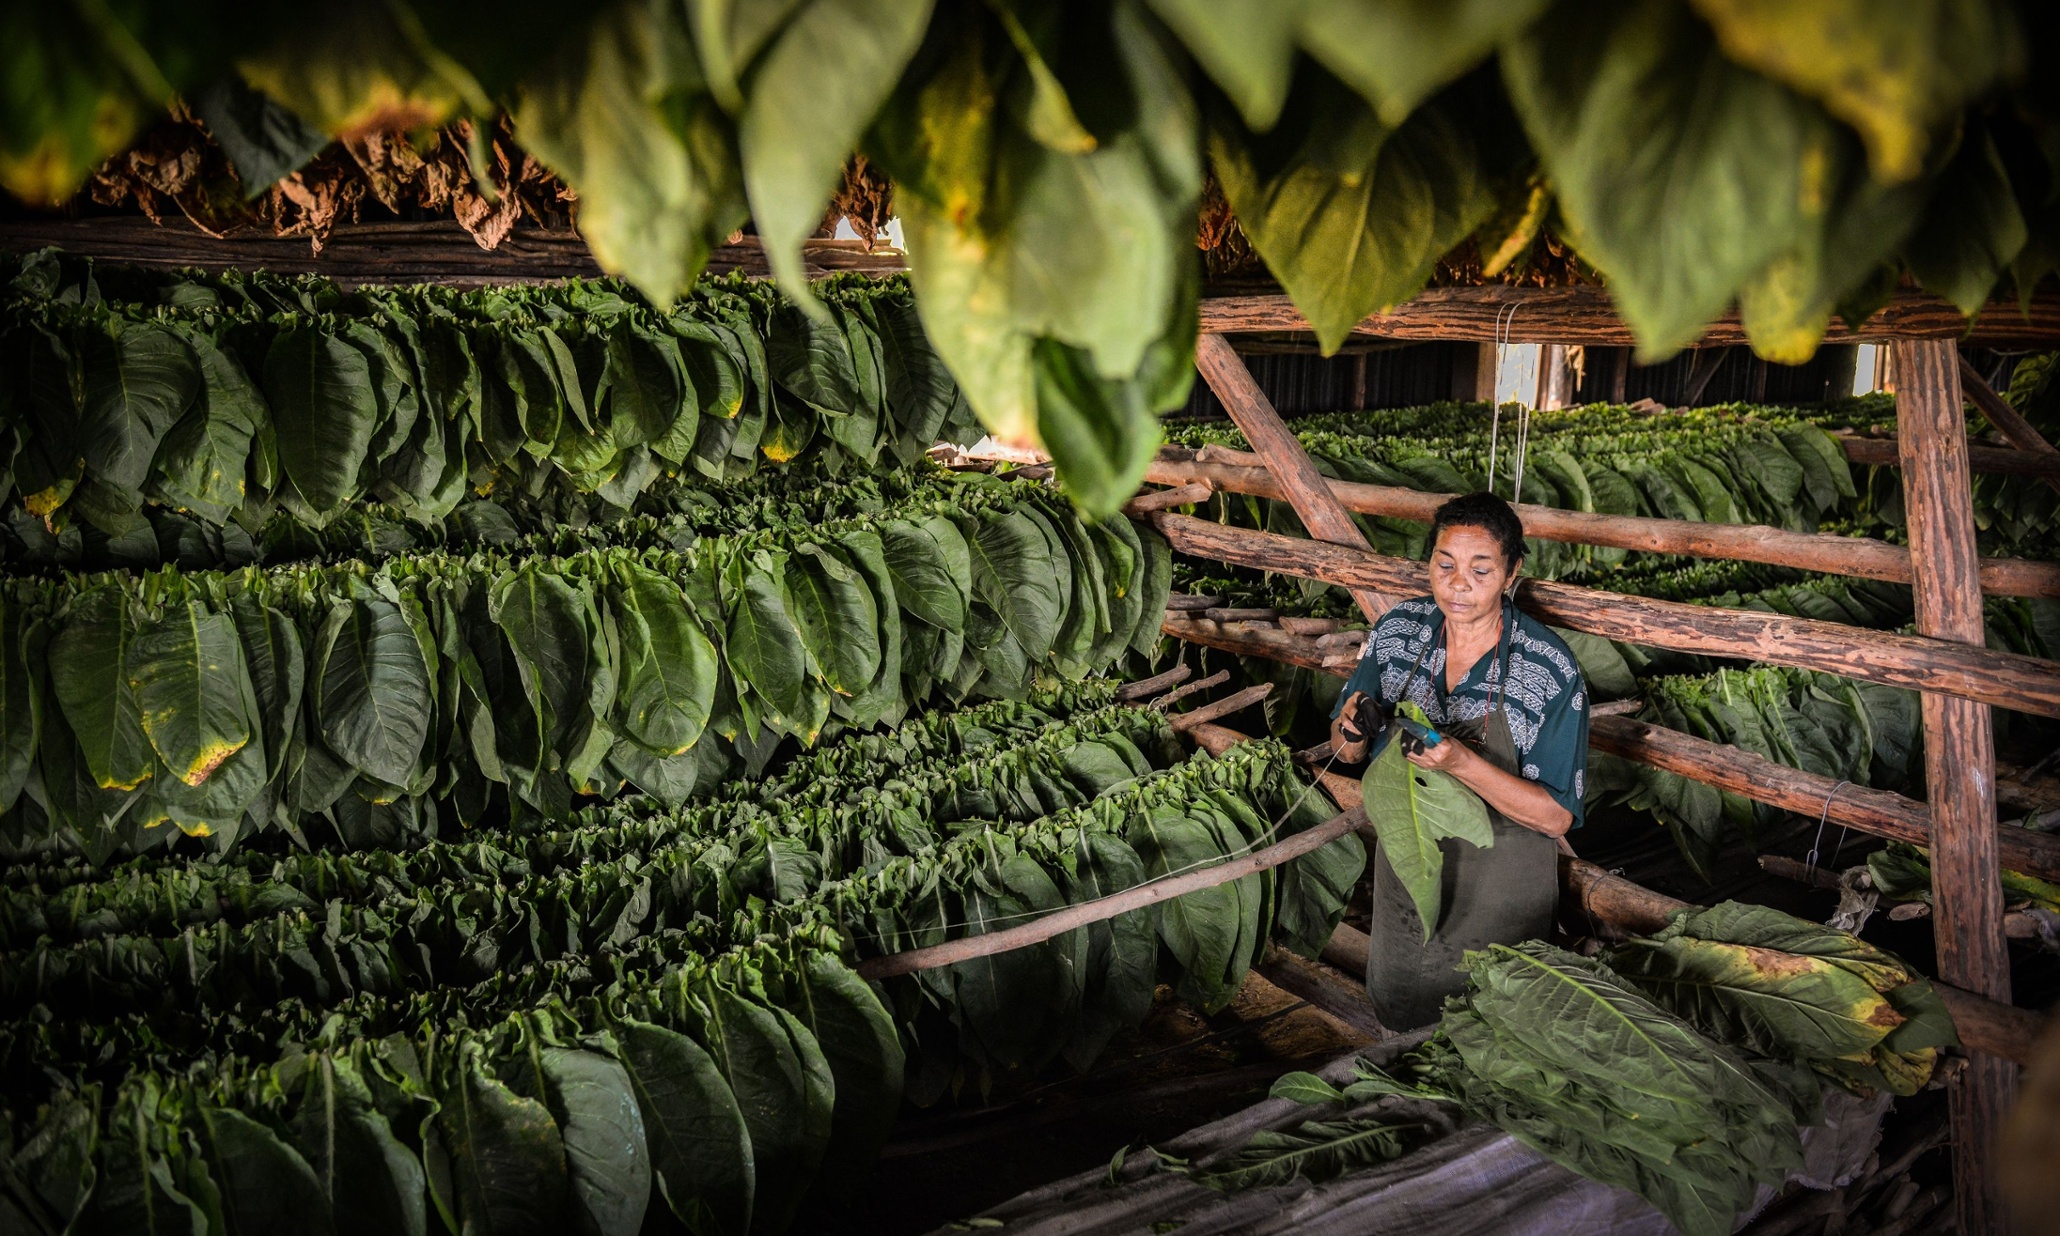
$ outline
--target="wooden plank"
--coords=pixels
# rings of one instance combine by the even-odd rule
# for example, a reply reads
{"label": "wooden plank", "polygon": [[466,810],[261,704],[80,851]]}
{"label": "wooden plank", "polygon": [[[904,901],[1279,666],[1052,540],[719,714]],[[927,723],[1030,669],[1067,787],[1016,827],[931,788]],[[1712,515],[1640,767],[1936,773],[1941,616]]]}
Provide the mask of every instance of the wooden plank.
{"label": "wooden plank", "polygon": [[[535,283],[567,278],[599,278],[603,272],[578,234],[519,225],[493,250],[482,249],[462,227],[452,220],[338,225],[315,253],[308,237],[279,237],[255,230],[214,238],[179,216],[157,226],[141,216],[98,216],[78,219],[47,217],[0,220],[0,249],[24,252],[52,244],[77,254],[154,269],[255,270],[327,276],[345,287],[422,282],[461,287]],[[810,240],[803,243],[804,266],[812,278],[848,270],[883,276],[905,270],[904,257],[894,250],[869,250],[856,240]],[[706,271],[712,275],[739,273],[765,278],[770,270],[757,237],[746,236],[712,251]]]}
{"label": "wooden plank", "polygon": [[[1600,285],[1547,288],[1495,286],[1429,288],[1390,312],[1370,315],[1355,326],[1354,334],[1425,343],[1457,341],[1632,346],[1637,342]],[[1993,302],[1970,327],[1956,308],[1922,291],[1903,289],[1856,331],[1835,316],[1826,328],[1825,344],[1884,342],[1899,338],[1959,339],[1975,347],[2052,347],[2060,342],[2060,297],[2042,291],[2022,315],[2014,302]],[[1200,309],[1201,331],[1224,333],[1308,332],[1307,320],[1286,295],[1267,289],[1203,296]],[[1749,342],[1734,309],[1710,323],[1697,347],[1741,345]]]}
{"label": "wooden plank", "polygon": [[[1925,636],[1909,636],[1784,615],[1692,605],[1526,578],[1518,588],[1517,605],[1547,623],[1643,645],[1813,669],[1891,686],[1934,691],[2043,716],[2060,716],[2060,663]],[[1161,513],[1151,518],[1176,551],[1239,565],[1405,596],[1422,595],[1429,590],[1423,564],[1301,538],[1218,524],[1192,517]]]}
{"label": "wooden plank", "polygon": [[[1760,525],[1739,525],[1589,513],[1521,503],[1516,509],[1528,536],[1568,543],[1755,562],[1902,583],[1912,580],[1909,550],[1874,539],[1800,532]],[[1285,501],[1285,491],[1267,470],[1222,460],[1221,452],[1211,451],[1208,459],[1179,447],[1165,447],[1148,469],[1147,482],[1169,485],[1204,483],[1224,491]],[[1438,506],[1452,495],[1329,479],[1328,487],[1348,511],[1428,523]],[[1984,557],[1979,563],[1983,590],[1993,595],[2060,597],[2060,563]]]}
{"label": "wooden plank", "polygon": [[[1245,437],[1270,470],[1310,536],[1316,540],[1365,549],[1370,548],[1362,532],[1331,491],[1293,431],[1287,427],[1227,340],[1218,334],[1202,334],[1196,344],[1196,367]],[[1377,619],[1393,605],[1393,599],[1375,588],[1352,588],[1354,599],[1370,621]]]}
{"label": "wooden plank", "polygon": [[1363,811],[1348,811],[1249,855],[1176,876],[1145,883],[1099,899],[1072,905],[1023,925],[861,961],[857,973],[868,981],[917,972],[1026,947],[1086,925],[1273,868],[1318,849],[1365,823]]}
{"label": "wooden plank", "polygon": [[[1931,801],[1933,896],[1939,975],[1947,983],[2008,1004],[2011,981],[1998,868],[1992,714],[1984,703],[1928,692],[1922,698],[1926,779]],[[1918,629],[1929,637],[1979,646],[1984,630],[1958,353],[1950,340],[1897,343],[1898,419],[1906,517],[1912,552]],[[1962,1232],[1988,1232],[2002,1217],[1994,1173],[2001,1121],[2015,1094],[2015,1070],[2006,1059],[1977,1051],[1970,1054],[1969,1068],[1948,1083],[1948,1103],[1953,1133],[1955,1201]]]}
{"label": "wooden plank", "polygon": [[[2051,444],[2002,397],[1987,382],[1963,355],[1958,357],[1958,368],[1963,392],[2001,434],[2018,450],[2036,456],[2046,456],[2056,465],[2060,465],[2060,452]],[[2060,491],[2060,476],[2048,475],[2043,478],[2048,486]]]}
{"label": "wooden plank", "polygon": [[[1998,475],[2021,475],[2051,479],[2060,476],[2060,459],[2040,453],[1969,443],[1965,447],[1969,468],[1975,472]],[[1902,459],[1898,436],[1864,436],[1848,433],[1834,434],[1849,462],[1872,466],[1902,467]]]}

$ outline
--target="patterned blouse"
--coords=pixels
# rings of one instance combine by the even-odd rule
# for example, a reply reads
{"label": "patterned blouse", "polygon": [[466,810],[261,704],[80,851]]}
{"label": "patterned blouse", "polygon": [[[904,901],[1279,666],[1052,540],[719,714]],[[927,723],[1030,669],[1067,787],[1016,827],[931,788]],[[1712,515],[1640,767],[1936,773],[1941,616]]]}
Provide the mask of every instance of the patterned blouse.
{"label": "patterned blouse", "polygon": [[[1509,682],[1505,699],[1509,729],[1520,760],[1522,778],[1541,784],[1571,814],[1574,828],[1581,824],[1589,724],[1584,678],[1569,648],[1543,624],[1505,604],[1504,622],[1513,622],[1508,638]],[[1454,692],[1444,691],[1446,651],[1439,639],[1445,620],[1431,596],[1396,603],[1374,626],[1355,671],[1339,697],[1334,717],[1352,691],[1363,692],[1391,711],[1417,665],[1409,696],[1435,725],[1457,721],[1485,722],[1502,673],[1493,652],[1478,659]],[[1368,759],[1380,751],[1378,739]]]}

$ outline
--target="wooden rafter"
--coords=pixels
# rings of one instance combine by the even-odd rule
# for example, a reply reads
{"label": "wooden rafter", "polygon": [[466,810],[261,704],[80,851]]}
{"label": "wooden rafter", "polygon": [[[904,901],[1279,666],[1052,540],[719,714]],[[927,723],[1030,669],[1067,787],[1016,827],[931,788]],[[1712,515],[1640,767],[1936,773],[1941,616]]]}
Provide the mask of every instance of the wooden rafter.
{"label": "wooden rafter", "polygon": [[[1293,432],[1286,425],[1227,340],[1219,335],[1205,334],[1197,339],[1195,365],[1253,448],[1312,537],[1316,540],[1361,549],[1370,548],[1362,531],[1339,502]],[[1358,586],[1351,589],[1355,601],[1370,621],[1377,620],[1395,601],[1377,588]]]}

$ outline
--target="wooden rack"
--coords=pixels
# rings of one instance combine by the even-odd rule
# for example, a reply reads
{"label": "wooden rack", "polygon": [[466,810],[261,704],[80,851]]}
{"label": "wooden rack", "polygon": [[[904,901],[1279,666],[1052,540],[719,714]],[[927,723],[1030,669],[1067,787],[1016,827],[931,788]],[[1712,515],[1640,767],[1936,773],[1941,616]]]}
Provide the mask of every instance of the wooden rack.
{"label": "wooden rack", "polygon": [[[1912,583],[1920,636],[1903,636],[1796,618],[1689,606],[1541,581],[1525,583],[1518,604],[1556,625],[1647,645],[1810,668],[1921,691],[1929,803],[1922,806],[1890,794],[1832,796],[1834,819],[1879,835],[1928,840],[1932,850],[1938,973],[1945,984],[2003,1006],[2011,1001],[1999,867],[2055,870],[2048,838],[2006,837],[1996,824],[1992,705],[2060,717],[2060,664],[1985,649],[1982,594],[2054,596],[2055,572],[2046,564],[1981,559],[1977,554],[1958,340],[2002,346],[2060,347],[2060,301],[2043,296],[2025,310],[1995,305],[1972,328],[1936,299],[1907,291],[1856,330],[1834,322],[1825,341],[1891,343],[1898,377],[1898,432],[1894,441],[1852,439],[1868,461],[1902,468],[1910,549],[1763,529],[1591,516],[1527,506],[1520,513],[1530,534],[1568,542],[1764,562]],[[1313,540],[1235,528],[1161,511],[1148,514],[1180,552],[1344,585],[1360,597],[1425,592],[1422,567],[1373,553],[1350,521],[1350,511],[1426,520],[1439,498],[1324,480],[1225,340],[1204,334],[1197,365],[1255,451],[1235,460],[1162,455],[1147,478],[1164,486],[1197,484],[1288,501]],[[1608,345],[1635,343],[1601,288],[1485,288],[1431,289],[1397,310],[1362,320],[1355,333],[1394,339]],[[1992,1231],[1999,1214],[1993,1168],[2001,1121],[2015,1094],[2016,1064],[1978,1046],[1948,1083],[1960,1230]],[[1796,770],[1757,767],[1746,754],[1613,717],[1596,727],[1597,746],[1784,807],[1823,796]],[[1165,629],[1183,638],[1324,669],[1325,654],[1304,636],[1169,614]],[[1202,328],[1214,333],[1306,331],[1307,322],[1285,297],[1262,294],[1203,300]],[[1986,452],[1985,464],[2049,477],[2055,460],[2008,426],[2016,452]],[[1705,346],[1745,342],[1735,316],[1711,325]],[[1977,407],[1999,402],[1992,391],[1975,390]]]}

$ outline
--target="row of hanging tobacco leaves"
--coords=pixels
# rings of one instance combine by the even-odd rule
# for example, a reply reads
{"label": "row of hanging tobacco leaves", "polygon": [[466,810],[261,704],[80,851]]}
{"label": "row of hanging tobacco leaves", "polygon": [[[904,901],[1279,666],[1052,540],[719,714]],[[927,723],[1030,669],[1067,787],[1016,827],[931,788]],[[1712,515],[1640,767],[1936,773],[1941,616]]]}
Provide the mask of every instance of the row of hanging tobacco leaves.
{"label": "row of hanging tobacco leaves", "polygon": [[13,1119],[2,1197],[46,1230],[126,1230],[138,1222],[286,1231],[451,1231],[632,1233],[660,1206],[698,1233],[778,1232],[816,1179],[847,1178],[886,1132],[908,1073],[916,1098],[1063,1057],[1083,1065],[1148,1006],[1160,974],[1219,1008],[1274,933],[1312,954],[1334,925],[1365,855],[1350,835],[1290,866],[1069,933],[1031,949],[867,988],[846,960],[975,932],[1248,848],[1327,816],[1274,742],[1183,763],[1166,722],[1093,685],[921,719],[887,735],[853,736],[804,756],[774,779],[677,810],[646,801],[592,808],[560,828],[373,854],[304,855],[269,863],[245,852],[206,868],[141,857],[108,872],[71,861],[9,868],[5,903],[10,951],[0,974],[11,1003],[39,1012],[8,1027],[1,1057]]}
{"label": "row of hanging tobacco leaves", "polygon": [[760,769],[783,737],[812,744],[828,725],[864,729],[900,720],[914,703],[1021,694],[1039,672],[1078,679],[1155,640],[1170,571],[1163,539],[1121,517],[1087,525],[1052,491],[971,475],[894,475],[851,487],[855,500],[801,503],[755,527],[745,519],[779,500],[711,515],[706,507],[543,536],[572,538],[556,550],[519,540],[504,551],[467,548],[337,564],[10,579],[0,591],[0,834],[11,857],[56,850],[104,859],[159,843],[176,830],[212,836],[221,850],[248,833],[277,827],[305,843],[310,828],[355,849],[410,844],[449,822],[566,815],[577,797],[635,789],[675,802],[739,768]]}
{"label": "row of hanging tobacco leaves", "polygon": [[[1532,414],[1521,501],[1585,512],[1831,531],[1901,540],[1904,522],[1898,470],[1890,467],[1856,467],[1847,460],[1833,432],[1894,430],[1894,395],[1877,393],[1810,408],[1737,404],[1656,412],[1618,405],[1588,405]],[[1506,407],[1497,426],[1494,407],[1484,403],[1438,403],[1422,407],[1332,413],[1293,418],[1296,433],[1323,471],[1340,479],[1439,493],[1460,493],[1489,488],[1489,456],[1494,455],[1496,493],[1514,494],[1517,411]],[[1975,502],[1983,552],[2051,557],[2060,543],[2060,497],[2034,477],[1980,475],[1975,479]],[[1528,567],[1535,574],[1614,586],[1607,572],[1651,558],[1620,549],[1531,540]],[[1425,525],[1404,519],[1360,516],[1358,520],[1381,552],[1421,558]],[[1246,449],[1242,435],[1228,425],[1196,424],[1171,431],[1172,440],[1193,447],[1214,444]],[[1292,518],[1279,503],[1225,497],[1224,501],[1269,519]],[[1970,434],[1987,429],[1985,420],[1970,414]]]}
{"label": "row of hanging tobacco leaves", "polygon": [[1652,361],[1686,346],[1735,301],[1755,349],[1782,362],[1809,357],[1834,315],[1862,321],[1909,276],[1971,317],[2001,287],[2026,295],[2060,263],[2056,110],[2036,68],[2055,43],[2050,12],[2025,0],[1966,0],[1947,21],[1923,5],[1867,14],[1698,0],[1522,0],[1474,6],[1368,6],[1353,0],[1229,6],[1198,0],[1122,0],[1116,3],[812,0],[744,9],[718,0],[633,0],[492,10],[447,0],[276,8],[27,5],[7,16],[5,77],[22,88],[0,100],[0,187],[37,202],[60,203],[177,100],[200,116],[238,172],[213,193],[259,193],[325,147],[469,119],[473,178],[482,193],[494,182],[481,134],[507,116],[514,140],[577,193],[577,226],[602,267],[664,306],[691,288],[710,251],[749,220],[788,293],[810,304],[802,254],[855,151],[891,181],[926,326],[984,424],[1010,441],[1043,440],[1071,491],[1098,514],[1115,510],[1151,458],[1157,410],[1178,404],[1192,375],[1198,208],[1212,174],[1248,239],[1330,348],[1369,312],[1409,299],[1445,256],[1469,247],[1491,278],[1528,255],[1541,231],[1575,240]]}
{"label": "row of hanging tobacco leaves", "polygon": [[435,525],[468,499],[492,494],[564,501],[581,494],[622,509],[668,477],[719,484],[797,460],[834,472],[911,463],[941,438],[965,443],[978,435],[970,410],[922,332],[905,282],[838,279],[818,286],[822,318],[804,313],[761,281],[711,282],[663,313],[616,286],[576,283],[463,292],[427,285],[342,290],[325,280],[235,273],[207,278],[99,267],[46,250],[0,268],[9,293],[1,306],[0,489],[17,540],[60,542],[77,525],[116,541],[172,526],[191,535],[258,536],[280,516],[314,530],[374,504],[417,525]]}

